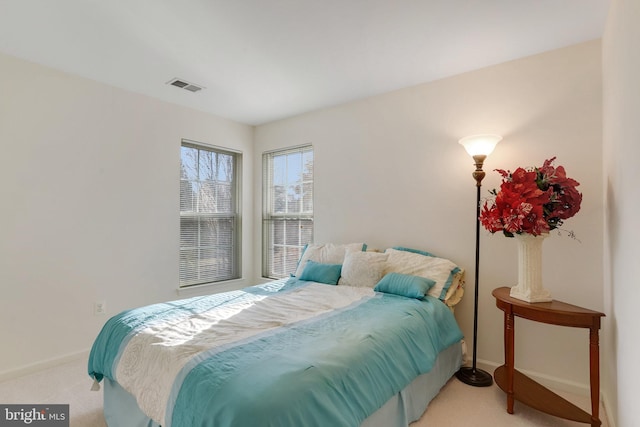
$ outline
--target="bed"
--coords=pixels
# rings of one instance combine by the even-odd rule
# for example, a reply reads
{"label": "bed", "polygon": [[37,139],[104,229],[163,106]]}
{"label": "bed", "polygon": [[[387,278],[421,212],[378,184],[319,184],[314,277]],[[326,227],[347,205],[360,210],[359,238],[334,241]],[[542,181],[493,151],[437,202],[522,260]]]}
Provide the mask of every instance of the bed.
{"label": "bed", "polygon": [[236,291],[168,302],[125,311],[108,320],[93,344],[87,369],[95,384],[104,382],[104,415],[110,427],[262,426],[285,427],[316,426],[405,427],[420,417],[429,402],[460,367],[462,359],[461,332],[452,313],[463,292],[463,271],[450,261],[422,251],[395,247],[382,252],[366,251],[366,244],[338,245],[308,245],[293,276]]}

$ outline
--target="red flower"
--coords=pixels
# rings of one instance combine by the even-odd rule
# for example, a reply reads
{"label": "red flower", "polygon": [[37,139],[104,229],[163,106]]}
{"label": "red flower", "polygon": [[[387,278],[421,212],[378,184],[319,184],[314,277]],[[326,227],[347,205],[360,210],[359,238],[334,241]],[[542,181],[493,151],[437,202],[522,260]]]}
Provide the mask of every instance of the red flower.
{"label": "red flower", "polygon": [[492,233],[502,231],[506,236],[511,237],[515,234],[527,233],[537,235],[548,232],[562,225],[563,221],[573,216],[579,211],[583,195],[577,191],[578,182],[566,176],[565,168],[559,165],[556,169],[552,164],[556,157],[545,161],[542,167],[529,170],[522,168],[517,168],[513,173],[499,169],[495,170],[502,175],[503,180],[499,191],[491,190],[496,197],[491,203],[485,202],[480,217],[480,221],[485,228]]}

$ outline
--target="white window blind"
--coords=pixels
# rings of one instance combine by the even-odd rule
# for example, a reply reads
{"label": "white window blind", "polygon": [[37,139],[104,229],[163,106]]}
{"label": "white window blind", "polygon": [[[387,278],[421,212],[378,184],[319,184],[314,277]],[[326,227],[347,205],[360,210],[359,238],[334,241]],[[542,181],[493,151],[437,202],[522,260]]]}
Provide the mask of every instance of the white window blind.
{"label": "white window blind", "polygon": [[313,240],[313,149],[311,145],[263,153],[263,277],[280,278],[295,272],[298,260],[305,245]]}
{"label": "white window blind", "polygon": [[180,256],[179,279],[181,287],[240,278],[239,244],[240,240],[238,182],[238,171],[241,154],[184,141],[181,148],[180,211]]}

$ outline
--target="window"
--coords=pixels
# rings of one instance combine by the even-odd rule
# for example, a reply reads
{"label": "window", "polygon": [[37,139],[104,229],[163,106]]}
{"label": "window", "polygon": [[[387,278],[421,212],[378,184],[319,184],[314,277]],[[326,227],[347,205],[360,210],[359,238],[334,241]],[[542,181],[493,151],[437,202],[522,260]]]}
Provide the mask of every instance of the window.
{"label": "window", "polygon": [[313,148],[309,145],[289,149],[265,153],[263,159],[263,277],[280,278],[294,273],[304,245],[313,240]]}
{"label": "window", "polygon": [[180,287],[240,278],[240,228],[238,180],[241,157],[240,153],[183,141],[181,149],[180,208],[180,258],[179,277]]}

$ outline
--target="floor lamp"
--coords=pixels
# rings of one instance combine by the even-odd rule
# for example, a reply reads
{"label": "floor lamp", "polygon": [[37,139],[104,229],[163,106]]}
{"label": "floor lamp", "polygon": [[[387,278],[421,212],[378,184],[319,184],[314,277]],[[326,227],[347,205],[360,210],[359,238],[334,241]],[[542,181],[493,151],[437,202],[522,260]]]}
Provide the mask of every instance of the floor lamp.
{"label": "floor lamp", "polygon": [[480,206],[481,180],[485,177],[485,172],[481,169],[486,158],[493,150],[502,137],[497,135],[473,135],[461,139],[459,143],[464,146],[467,152],[474,159],[476,168],[472,175],[476,182],[477,191],[476,206],[476,228],[475,281],[474,318],[473,341],[473,358],[471,367],[462,367],[456,373],[456,377],[461,381],[469,385],[480,387],[492,386],[493,378],[488,372],[477,368],[476,364],[477,360],[477,340],[478,310],[479,256]]}

